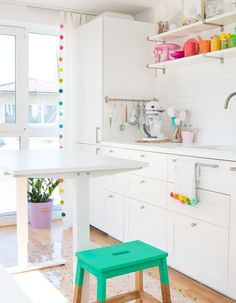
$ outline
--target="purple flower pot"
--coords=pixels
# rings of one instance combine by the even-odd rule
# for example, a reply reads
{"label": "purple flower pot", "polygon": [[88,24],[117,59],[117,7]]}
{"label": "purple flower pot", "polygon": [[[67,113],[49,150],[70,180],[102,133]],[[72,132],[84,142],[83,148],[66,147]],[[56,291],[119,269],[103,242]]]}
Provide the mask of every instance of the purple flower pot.
{"label": "purple flower pot", "polygon": [[53,199],[49,199],[47,202],[39,203],[31,203],[33,202],[29,201],[29,215],[32,227],[42,229],[49,229],[51,225],[52,208],[53,204]]}

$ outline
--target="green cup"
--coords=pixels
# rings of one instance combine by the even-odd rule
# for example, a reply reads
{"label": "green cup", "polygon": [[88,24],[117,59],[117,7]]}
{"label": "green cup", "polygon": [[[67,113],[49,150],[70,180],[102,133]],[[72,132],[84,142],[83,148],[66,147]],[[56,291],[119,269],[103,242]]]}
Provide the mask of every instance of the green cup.
{"label": "green cup", "polygon": [[236,35],[231,35],[231,36],[229,40],[229,48],[231,48],[236,47]]}

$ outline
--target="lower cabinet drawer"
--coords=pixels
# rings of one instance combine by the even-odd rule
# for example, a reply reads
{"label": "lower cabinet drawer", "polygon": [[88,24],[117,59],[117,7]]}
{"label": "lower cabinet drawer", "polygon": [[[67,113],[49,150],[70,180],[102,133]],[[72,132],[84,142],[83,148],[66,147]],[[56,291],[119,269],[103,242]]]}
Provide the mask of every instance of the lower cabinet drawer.
{"label": "lower cabinet drawer", "polygon": [[105,190],[103,190],[103,199],[105,206],[105,222],[104,231],[112,237],[120,241],[124,241],[124,196]]}
{"label": "lower cabinet drawer", "polygon": [[197,188],[202,189],[229,194],[231,191],[231,182],[230,167],[235,166],[233,163],[226,161],[199,158],[178,156],[170,155],[168,158],[168,182],[174,182],[175,176],[175,164],[177,160],[184,159],[188,159],[187,160],[191,159],[197,163],[198,175]]}
{"label": "lower cabinet drawer", "polygon": [[157,205],[164,208],[167,208],[167,182],[139,176],[134,175],[130,174],[127,174],[127,190],[126,194],[128,197],[143,201],[152,204]]}
{"label": "lower cabinet drawer", "polygon": [[125,227],[124,231],[125,237],[125,241],[138,240],[143,241],[163,250],[167,250],[167,229],[168,217],[167,210],[162,209],[158,207],[132,199],[126,197],[125,202]]}
{"label": "lower cabinet drawer", "polygon": [[[199,202],[196,206],[192,206],[183,204],[178,201],[173,199],[169,196],[168,208],[171,210],[187,216],[211,223],[225,228],[229,228],[230,206],[230,197],[229,195],[217,193],[205,190],[197,189],[197,195]],[[171,193],[174,189],[174,185],[169,182],[168,189],[168,193]]]}
{"label": "lower cabinet drawer", "polygon": [[169,233],[168,237],[169,239],[168,243],[169,253],[169,265],[189,276],[221,292],[226,293],[227,289],[228,267],[228,255],[229,237],[228,230],[180,215],[169,213]]}
{"label": "lower cabinet drawer", "polygon": [[112,191],[119,194],[124,194],[125,190],[125,189],[127,174],[123,173],[121,174],[107,175],[103,177],[102,178],[103,182],[102,183],[102,187],[107,190]]}

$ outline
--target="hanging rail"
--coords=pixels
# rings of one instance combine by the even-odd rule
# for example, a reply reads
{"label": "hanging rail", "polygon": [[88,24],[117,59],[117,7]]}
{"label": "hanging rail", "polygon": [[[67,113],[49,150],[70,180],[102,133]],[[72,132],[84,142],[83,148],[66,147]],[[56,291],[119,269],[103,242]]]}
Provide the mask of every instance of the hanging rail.
{"label": "hanging rail", "polygon": [[130,99],[114,98],[110,98],[107,96],[106,95],[105,100],[106,103],[111,102],[118,102],[116,101],[121,102],[143,102],[158,101],[156,98],[150,99],[149,100],[143,99]]}

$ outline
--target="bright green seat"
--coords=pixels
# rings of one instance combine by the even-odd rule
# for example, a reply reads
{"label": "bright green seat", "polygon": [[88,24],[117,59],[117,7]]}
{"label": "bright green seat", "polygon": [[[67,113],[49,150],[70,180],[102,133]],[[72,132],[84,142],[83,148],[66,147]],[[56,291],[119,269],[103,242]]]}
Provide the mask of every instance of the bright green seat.
{"label": "bright green seat", "polygon": [[[75,282],[74,298],[73,303],[80,303],[81,301],[82,288],[83,284],[84,270],[95,276],[97,279],[97,302],[108,302],[112,299],[112,302],[124,302],[136,299],[140,301],[151,296],[143,291],[143,270],[153,267],[158,266],[160,270],[160,278],[161,282],[163,303],[169,303],[171,302],[170,298],[168,272],[166,259],[168,255],[167,253],[143,242],[139,241],[133,241],[101,248],[82,251],[76,253],[77,261],[76,279]],[[106,279],[111,278],[130,273],[136,272],[136,290],[127,294],[120,295],[106,300]],[[153,297],[152,300],[156,300]],[[156,302],[160,302],[157,299]]]}

